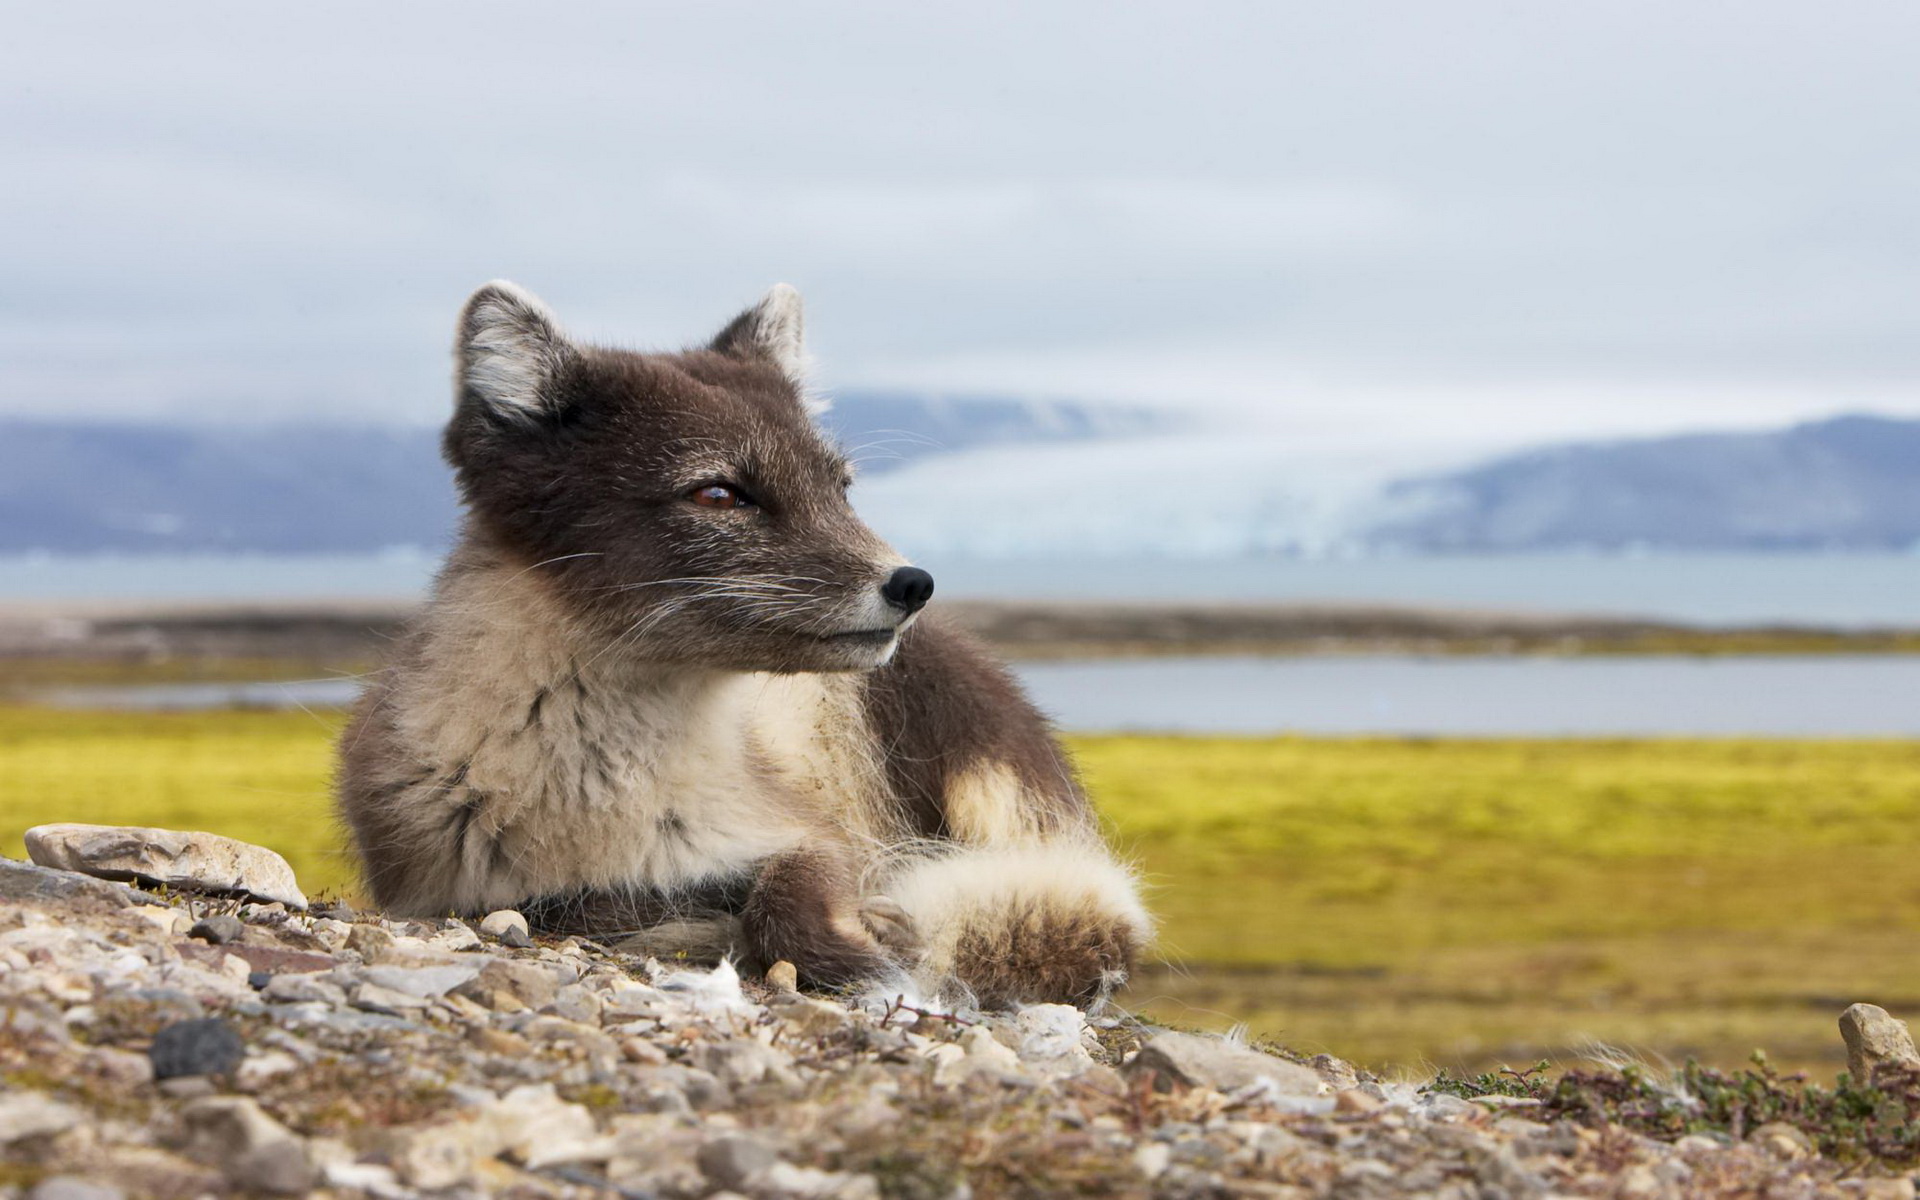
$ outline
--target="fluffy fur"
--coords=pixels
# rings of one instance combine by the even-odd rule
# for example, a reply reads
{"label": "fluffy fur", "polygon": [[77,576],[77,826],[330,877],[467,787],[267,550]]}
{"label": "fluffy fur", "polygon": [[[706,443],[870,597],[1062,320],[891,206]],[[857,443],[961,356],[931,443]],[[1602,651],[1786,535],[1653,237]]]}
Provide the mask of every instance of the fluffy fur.
{"label": "fluffy fur", "polygon": [[650,952],[792,961],[813,985],[849,985],[905,972],[927,994],[961,986],[988,1003],[1093,999],[1120,981],[1151,932],[1131,879],[1106,850],[1068,759],[1010,677],[976,646],[885,586],[904,562],[855,517],[845,499],[848,465],[814,425],[801,393],[802,325],[798,294],[782,286],[699,350],[643,355],[575,344],[536,297],[499,282],[479,290],[461,313],[456,343],[456,410],[444,440],[470,515],[426,610],[369,688],[340,746],[339,797],[376,900],[391,911],[426,916],[520,906],[540,928],[629,941]]}

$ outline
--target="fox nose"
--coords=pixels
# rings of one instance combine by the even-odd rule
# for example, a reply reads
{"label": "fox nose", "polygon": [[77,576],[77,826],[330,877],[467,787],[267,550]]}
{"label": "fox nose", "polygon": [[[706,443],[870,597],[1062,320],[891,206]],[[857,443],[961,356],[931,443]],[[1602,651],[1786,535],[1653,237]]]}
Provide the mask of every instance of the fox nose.
{"label": "fox nose", "polygon": [[908,566],[897,568],[881,586],[882,597],[890,604],[910,615],[921,610],[928,602],[934,593],[934,581],[929,572],[919,568]]}

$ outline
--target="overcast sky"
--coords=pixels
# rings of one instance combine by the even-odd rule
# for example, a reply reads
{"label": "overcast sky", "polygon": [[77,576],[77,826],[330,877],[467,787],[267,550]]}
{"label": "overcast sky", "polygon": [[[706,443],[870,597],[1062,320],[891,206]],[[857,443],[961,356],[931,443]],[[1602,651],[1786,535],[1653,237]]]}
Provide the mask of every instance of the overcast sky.
{"label": "overcast sky", "polygon": [[445,410],[449,323],[466,291],[496,275],[532,286],[581,332],[648,346],[700,339],[776,279],[802,287],[825,383],[1109,399],[1219,410],[1307,441],[1499,442],[1568,434],[1759,424],[1851,407],[1920,413],[1920,4],[1910,3],[1326,3],[1221,5],[894,4],[90,4],[65,1],[10,9],[0,75],[0,413],[438,420]]}

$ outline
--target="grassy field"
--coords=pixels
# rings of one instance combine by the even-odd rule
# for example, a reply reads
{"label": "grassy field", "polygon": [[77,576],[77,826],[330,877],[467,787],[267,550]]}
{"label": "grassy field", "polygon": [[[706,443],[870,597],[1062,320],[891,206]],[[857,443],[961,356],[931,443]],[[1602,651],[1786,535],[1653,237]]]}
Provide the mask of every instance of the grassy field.
{"label": "grassy field", "polygon": [[[1920,745],[1886,742],[1312,740],[1088,737],[1073,742],[1118,841],[1141,865],[1164,923],[1165,965],[1145,971],[1127,1003],[1191,1025],[1247,1024],[1261,1036],[1406,1072],[1576,1057],[1588,1038],[1640,1052],[1733,1066],[1761,1046],[1779,1063],[1831,1071],[1842,1059],[1833,1020],[1848,1001],[1865,998],[1920,1017]],[[59,819],[203,828],[267,844],[289,857],[309,892],[352,893],[352,872],[327,806],[330,741],[341,719],[297,713],[92,714],[0,706],[0,852],[18,856],[26,826]]]}

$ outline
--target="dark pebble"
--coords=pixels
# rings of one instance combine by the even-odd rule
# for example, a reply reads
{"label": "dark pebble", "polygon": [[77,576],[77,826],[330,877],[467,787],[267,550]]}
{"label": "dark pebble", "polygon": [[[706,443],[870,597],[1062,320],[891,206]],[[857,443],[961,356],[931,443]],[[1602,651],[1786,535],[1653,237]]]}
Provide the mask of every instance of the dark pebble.
{"label": "dark pebble", "polygon": [[239,1066],[245,1054],[245,1046],[238,1032],[222,1018],[204,1018],[177,1022],[161,1029],[154,1038],[148,1052],[157,1079],[231,1072]]}
{"label": "dark pebble", "polygon": [[189,931],[189,936],[217,945],[240,941],[246,933],[246,925],[238,917],[223,914],[205,918],[196,923]]}
{"label": "dark pebble", "polygon": [[257,991],[262,990],[270,983],[274,976],[270,971],[254,971],[249,973],[247,981],[250,987]]}
{"label": "dark pebble", "polygon": [[510,926],[498,939],[501,944],[511,948],[531,948],[534,944],[529,935],[517,926]]}

